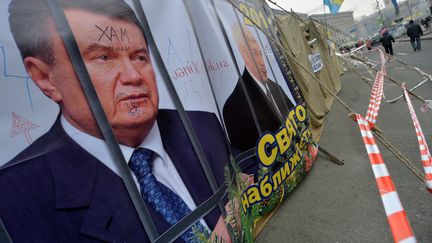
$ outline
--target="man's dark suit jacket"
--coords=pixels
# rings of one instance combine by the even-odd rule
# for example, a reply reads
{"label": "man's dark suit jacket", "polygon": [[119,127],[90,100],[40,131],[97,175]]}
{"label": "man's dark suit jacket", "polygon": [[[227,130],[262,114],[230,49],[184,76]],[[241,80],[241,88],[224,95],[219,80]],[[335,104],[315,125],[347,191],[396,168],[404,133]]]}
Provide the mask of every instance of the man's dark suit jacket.
{"label": "man's dark suit jacket", "polygon": [[[251,109],[248,104],[245,93],[239,80],[234,90],[225,103],[223,109],[223,117],[231,144],[237,149],[241,151],[245,151],[249,149],[254,148],[260,135],[254,121]],[[273,132],[277,130],[282,124],[281,119],[274,109],[270,106],[266,95],[245,68],[242,78],[251,101],[252,105],[262,132],[268,131]],[[284,121],[293,105],[280,86],[276,83],[269,80],[268,83],[269,89],[283,117],[282,118]]]}
{"label": "man's dark suit jacket", "polygon": [[[51,130],[0,169],[0,216],[13,241],[18,242],[142,242],[149,241],[120,177],[74,142],[64,131],[58,118]],[[184,128],[176,111],[168,110],[159,110],[158,122],[164,146],[197,206],[213,195]],[[215,115],[209,112],[187,112],[219,185],[223,184],[224,165],[229,161],[229,157],[225,138]],[[170,227],[151,206],[147,206],[160,234]],[[220,214],[217,207],[204,218],[210,228],[214,228]]]}

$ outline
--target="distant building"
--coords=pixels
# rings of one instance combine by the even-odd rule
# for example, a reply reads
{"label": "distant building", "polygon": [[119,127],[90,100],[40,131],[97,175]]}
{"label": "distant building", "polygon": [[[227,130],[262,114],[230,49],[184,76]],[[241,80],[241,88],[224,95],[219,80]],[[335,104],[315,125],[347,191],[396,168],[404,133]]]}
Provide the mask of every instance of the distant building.
{"label": "distant building", "polygon": [[368,34],[367,35],[367,30],[364,24],[360,22],[356,21],[355,23],[357,27],[357,31],[358,37],[359,39],[363,39],[367,38]]}
{"label": "distant building", "polygon": [[[399,14],[397,17],[396,15],[394,7],[392,3],[386,4],[387,1],[385,1],[385,8],[381,9],[381,16],[377,13],[379,12],[372,13],[371,15],[363,17],[358,20],[358,24],[364,27],[367,36],[371,36],[378,33],[384,24],[387,27],[401,24],[405,24],[411,19],[418,20],[425,17],[430,14],[429,12],[430,0],[411,0],[409,1],[398,1],[399,9]],[[397,19],[402,19],[402,23],[393,22]],[[381,20],[382,15],[383,21]]]}
{"label": "distant building", "polygon": [[359,38],[359,31],[354,19],[353,15],[353,11],[349,11],[345,12],[340,12],[336,14],[316,14],[310,15],[311,18],[327,24],[330,26],[335,28],[343,32],[344,34],[340,33],[336,31],[331,28],[327,28],[329,37],[336,41],[337,43],[342,45],[353,41],[354,39]]}
{"label": "distant building", "polygon": [[359,19],[357,24],[360,25],[362,25],[365,30],[365,36],[363,37],[370,37],[374,35],[374,34],[378,34],[378,33],[381,28],[381,18],[377,11],[376,12],[364,17],[363,17]]}

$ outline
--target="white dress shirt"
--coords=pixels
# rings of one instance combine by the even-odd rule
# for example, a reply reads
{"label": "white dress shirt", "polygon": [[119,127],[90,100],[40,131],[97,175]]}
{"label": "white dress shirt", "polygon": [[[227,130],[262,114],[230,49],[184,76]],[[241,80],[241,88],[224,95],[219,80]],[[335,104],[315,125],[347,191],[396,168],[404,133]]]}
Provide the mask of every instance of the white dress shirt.
{"label": "white dress shirt", "polygon": [[[166,152],[163,146],[157,122],[155,122],[152,128],[147,136],[138,147],[145,148],[151,150],[155,153],[153,163],[152,172],[156,179],[177,194],[186,204],[191,210],[195,210],[196,206],[189,192],[177,171],[171,159]],[[96,158],[118,175],[120,175],[119,170],[115,162],[111,156],[107,146],[104,140],[94,137],[79,130],[69,123],[65,117],[61,115],[61,123],[66,133],[79,145],[85,150]],[[120,148],[127,163],[129,161],[135,148],[120,144]],[[132,175],[136,185],[139,191],[140,187],[137,179],[132,171],[130,171]],[[201,222],[206,228],[207,226],[202,218]]]}
{"label": "white dress shirt", "polygon": [[[251,76],[255,82],[261,89],[264,93],[265,94],[267,93],[266,88],[266,86],[253,75],[252,72],[250,72],[248,68],[245,66],[247,71],[248,71]],[[268,82],[271,82],[269,79]]]}
{"label": "white dress shirt", "polygon": [[[274,107],[278,113],[281,118],[283,118],[282,114],[279,109],[275,100],[272,93],[271,92],[268,85],[268,82],[273,82],[268,79],[264,84],[260,81],[251,73],[247,67],[246,68],[251,76],[255,82],[257,84],[267,97],[268,97],[267,93],[267,89],[269,92],[269,96],[270,94],[271,101]],[[281,92],[284,92],[282,89]]]}

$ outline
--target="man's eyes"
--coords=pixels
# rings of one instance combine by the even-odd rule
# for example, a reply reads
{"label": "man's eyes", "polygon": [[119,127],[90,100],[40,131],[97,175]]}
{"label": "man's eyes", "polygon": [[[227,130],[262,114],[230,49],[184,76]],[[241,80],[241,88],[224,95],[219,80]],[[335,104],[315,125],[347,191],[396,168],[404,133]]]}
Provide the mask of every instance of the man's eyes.
{"label": "man's eyes", "polygon": [[108,61],[112,59],[109,55],[101,55],[96,58],[99,60],[104,61]]}
{"label": "man's eyes", "polygon": [[[90,59],[92,60],[104,62],[111,61],[115,59],[122,59],[122,57],[108,54],[94,54]],[[146,63],[150,62],[150,58],[148,54],[135,54],[130,56],[129,55],[130,60],[135,61],[141,63]]]}
{"label": "man's eyes", "polygon": [[92,55],[90,59],[92,60],[101,61],[105,62],[113,59],[112,56],[111,56],[108,54],[94,54],[96,55]]}
{"label": "man's eyes", "polygon": [[131,58],[132,60],[136,60],[136,61],[144,63],[148,63],[150,60],[149,56],[146,54],[139,54],[137,55],[136,55]]}

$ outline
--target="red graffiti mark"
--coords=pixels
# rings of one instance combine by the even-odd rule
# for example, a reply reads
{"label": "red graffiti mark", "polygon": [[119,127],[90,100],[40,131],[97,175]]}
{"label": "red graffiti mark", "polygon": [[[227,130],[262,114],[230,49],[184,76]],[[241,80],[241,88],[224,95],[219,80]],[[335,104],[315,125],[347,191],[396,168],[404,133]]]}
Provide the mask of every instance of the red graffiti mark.
{"label": "red graffiti mark", "polygon": [[33,123],[22,117],[18,115],[14,112],[12,112],[12,118],[11,137],[14,137],[21,134],[24,134],[26,139],[30,145],[31,141],[32,142],[29,131],[39,127],[39,125]]}

